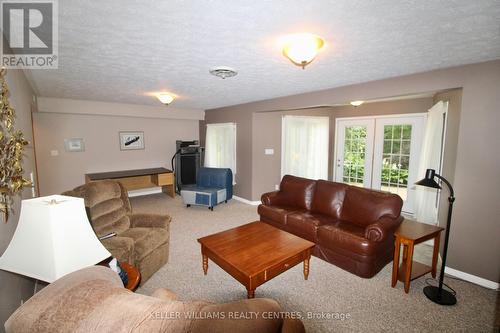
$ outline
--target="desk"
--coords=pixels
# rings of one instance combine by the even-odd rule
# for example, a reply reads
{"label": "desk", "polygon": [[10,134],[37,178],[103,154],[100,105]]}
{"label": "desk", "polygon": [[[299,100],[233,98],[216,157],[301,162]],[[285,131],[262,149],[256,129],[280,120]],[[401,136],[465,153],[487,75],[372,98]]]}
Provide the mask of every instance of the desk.
{"label": "desk", "polygon": [[147,169],[143,169],[119,171],[85,174],[85,183],[92,181],[110,179],[118,181],[128,190],[134,190],[159,186],[161,186],[164,193],[166,193],[172,197],[175,197],[175,180],[173,172],[165,168],[151,168]]}
{"label": "desk", "polygon": [[[443,228],[437,226],[405,220],[398,228],[395,233],[395,247],[393,263],[392,280],[392,287],[395,287],[397,280],[404,282],[404,289],[407,294],[409,291],[410,281],[431,272],[432,277],[436,278],[436,269],[439,251],[440,235]],[[431,266],[420,263],[413,260],[414,245],[424,242],[434,238],[434,245],[432,262]],[[400,268],[399,266],[400,249],[403,244],[403,260]]]}

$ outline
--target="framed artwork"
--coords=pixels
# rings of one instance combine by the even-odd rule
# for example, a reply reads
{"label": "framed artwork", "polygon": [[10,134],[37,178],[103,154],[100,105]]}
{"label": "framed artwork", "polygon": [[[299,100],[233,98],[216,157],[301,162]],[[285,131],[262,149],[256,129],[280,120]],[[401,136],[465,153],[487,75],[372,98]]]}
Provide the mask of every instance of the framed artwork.
{"label": "framed artwork", "polygon": [[138,131],[120,131],[119,133],[120,145],[120,150],[140,150],[145,148],[144,141],[144,132]]}
{"label": "framed artwork", "polygon": [[81,152],[85,151],[85,149],[84,140],[81,138],[72,138],[70,139],[65,139],[64,141],[65,147],[65,151],[70,152]]}

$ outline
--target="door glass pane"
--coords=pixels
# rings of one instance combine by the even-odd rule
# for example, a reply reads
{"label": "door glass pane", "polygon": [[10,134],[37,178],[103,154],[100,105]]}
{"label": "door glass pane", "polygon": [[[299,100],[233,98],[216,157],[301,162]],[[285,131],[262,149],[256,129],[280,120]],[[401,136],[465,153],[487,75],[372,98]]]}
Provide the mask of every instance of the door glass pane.
{"label": "door glass pane", "polygon": [[398,194],[403,200],[407,200],[408,175],[409,171],[410,149],[412,125],[384,125],[384,139],[382,165],[381,186],[381,190]]}
{"label": "door glass pane", "polygon": [[351,185],[363,187],[365,170],[366,139],[367,131],[366,127],[362,126],[345,126],[343,173],[343,177],[342,181]]}

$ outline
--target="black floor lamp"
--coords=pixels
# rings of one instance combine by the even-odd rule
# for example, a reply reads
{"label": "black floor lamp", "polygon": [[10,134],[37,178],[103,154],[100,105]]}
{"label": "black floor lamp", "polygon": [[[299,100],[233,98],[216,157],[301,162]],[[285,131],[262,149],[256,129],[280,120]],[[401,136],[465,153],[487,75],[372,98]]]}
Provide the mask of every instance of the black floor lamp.
{"label": "black floor lamp", "polygon": [[423,290],[428,299],[440,305],[452,305],[456,304],[456,299],[455,295],[448,291],[443,289],[443,283],[447,254],[450,229],[453,204],[455,200],[453,187],[451,185],[444,177],[436,173],[434,169],[427,169],[426,171],[425,178],[414,184],[432,188],[441,189],[441,186],[433,179],[436,177],[444,182],[448,187],[450,194],[448,198],[449,205],[445,235],[442,263],[439,280],[439,286],[426,286]]}

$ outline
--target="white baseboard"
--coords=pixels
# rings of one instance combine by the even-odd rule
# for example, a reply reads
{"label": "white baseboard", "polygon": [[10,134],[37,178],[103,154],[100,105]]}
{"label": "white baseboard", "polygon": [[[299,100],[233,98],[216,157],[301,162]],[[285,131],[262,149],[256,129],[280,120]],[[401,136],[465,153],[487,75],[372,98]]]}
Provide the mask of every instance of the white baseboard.
{"label": "white baseboard", "polygon": [[489,289],[498,290],[500,286],[499,283],[488,280],[474,275],[457,270],[449,267],[445,267],[445,273],[451,276],[453,276],[466,281],[482,286]]}
{"label": "white baseboard", "polygon": [[234,195],[233,196],[234,199],[243,203],[256,206],[260,204],[262,202],[258,201],[251,201]]}
{"label": "white baseboard", "polygon": [[162,188],[160,187],[152,187],[154,188],[149,188],[137,190],[134,190],[128,191],[128,196],[131,197],[135,197],[140,196],[153,194],[162,193]]}

